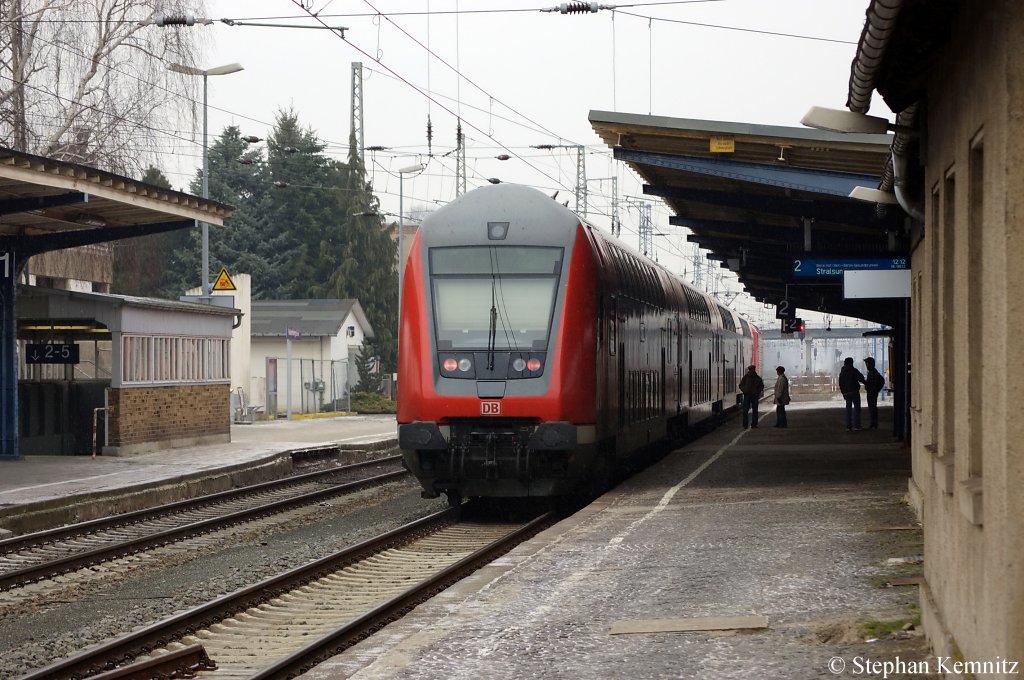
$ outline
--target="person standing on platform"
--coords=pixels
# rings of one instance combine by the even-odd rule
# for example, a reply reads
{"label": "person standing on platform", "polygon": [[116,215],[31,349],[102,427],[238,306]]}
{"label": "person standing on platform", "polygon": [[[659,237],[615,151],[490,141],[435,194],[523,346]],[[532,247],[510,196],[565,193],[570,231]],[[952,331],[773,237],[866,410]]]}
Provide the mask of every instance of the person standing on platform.
{"label": "person standing on platform", "polygon": [[865,383],[867,403],[869,415],[869,427],[872,429],[878,429],[878,413],[877,402],[879,394],[885,386],[885,379],[875,367],[875,361],[873,357],[868,357],[864,359],[867,370],[867,374]]}
{"label": "person standing on platform", "polygon": [[755,365],[750,365],[740,382],[739,388],[743,395],[742,409],[744,430],[748,427],[748,410],[752,410],[752,418],[749,422],[751,428],[757,428],[758,424],[758,401],[764,390],[764,384],[762,378],[757,374]]}
{"label": "person standing on platform", "polygon": [[789,390],[789,382],[783,366],[777,366],[776,371],[778,376],[774,387],[774,402],[776,405],[776,413],[777,417],[775,427],[780,428],[784,428],[788,427],[787,417],[785,408],[791,401]]}
{"label": "person standing on platform", "polygon": [[848,431],[861,429],[861,417],[860,384],[865,384],[866,380],[861,372],[854,367],[854,361],[852,357],[846,357],[838,378],[838,386],[845,399],[846,409],[846,427]]}

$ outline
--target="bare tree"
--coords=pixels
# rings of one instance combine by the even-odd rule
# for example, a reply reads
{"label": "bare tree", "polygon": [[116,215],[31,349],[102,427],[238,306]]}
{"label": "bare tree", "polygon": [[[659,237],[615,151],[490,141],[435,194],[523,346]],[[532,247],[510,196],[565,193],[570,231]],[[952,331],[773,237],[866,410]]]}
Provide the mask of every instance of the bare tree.
{"label": "bare tree", "polygon": [[197,60],[197,45],[202,29],[182,30],[141,24],[157,14],[204,14],[203,0],[0,0],[0,143],[24,151],[97,166],[123,174],[138,175],[164,150],[179,112],[195,100],[195,80],[168,72],[165,65],[172,62],[193,65]]}

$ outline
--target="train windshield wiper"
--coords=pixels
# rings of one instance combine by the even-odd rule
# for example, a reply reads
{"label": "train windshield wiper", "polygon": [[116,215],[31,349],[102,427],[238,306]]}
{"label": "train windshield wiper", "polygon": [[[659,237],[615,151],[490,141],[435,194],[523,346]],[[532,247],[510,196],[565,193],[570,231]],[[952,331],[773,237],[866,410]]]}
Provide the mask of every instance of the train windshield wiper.
{"label": "train windshield wiper", "polygon": [[495,362],[495,352],[497,321],[496,292],[496,277],[492,271],[492,305],[490,309],[489,330],[487,349],[487,358],[486,367],[488,371],[493,371]]}

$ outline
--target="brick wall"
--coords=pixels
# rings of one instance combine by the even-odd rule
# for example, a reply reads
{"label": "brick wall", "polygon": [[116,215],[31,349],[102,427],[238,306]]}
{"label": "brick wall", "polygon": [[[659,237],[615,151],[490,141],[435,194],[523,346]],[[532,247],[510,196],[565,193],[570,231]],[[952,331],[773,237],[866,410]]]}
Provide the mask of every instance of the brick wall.
{"label": "brick wall", "polygon": [[226,384],[200,385],[142,387],[111,389],[109,395],[109,445],[113,447],[129,447],[145,443],[178,441],[222,435],[230,436],[230,386]]}

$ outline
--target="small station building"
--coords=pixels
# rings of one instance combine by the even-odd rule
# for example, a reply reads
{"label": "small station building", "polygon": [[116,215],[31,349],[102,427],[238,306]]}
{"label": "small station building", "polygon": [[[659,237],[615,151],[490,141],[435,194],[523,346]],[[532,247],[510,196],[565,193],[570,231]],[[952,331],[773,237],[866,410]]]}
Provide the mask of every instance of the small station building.
{"label": "small station building", "polygon": [[161,448],[230,439],[230,336],[239,312],[234,309],[202,304],[113,295],[93,290],[68,290],[23,284],[39,280],[25,268],[31,256],[193,226],[198,219],[219,227],[232,210],[229,206],[92,168],[0,148],[0,398],[0,460],[15,460],[26,454],[80,454],[92,450],[94,426],[97,448],[103,452],[124,454]]}

